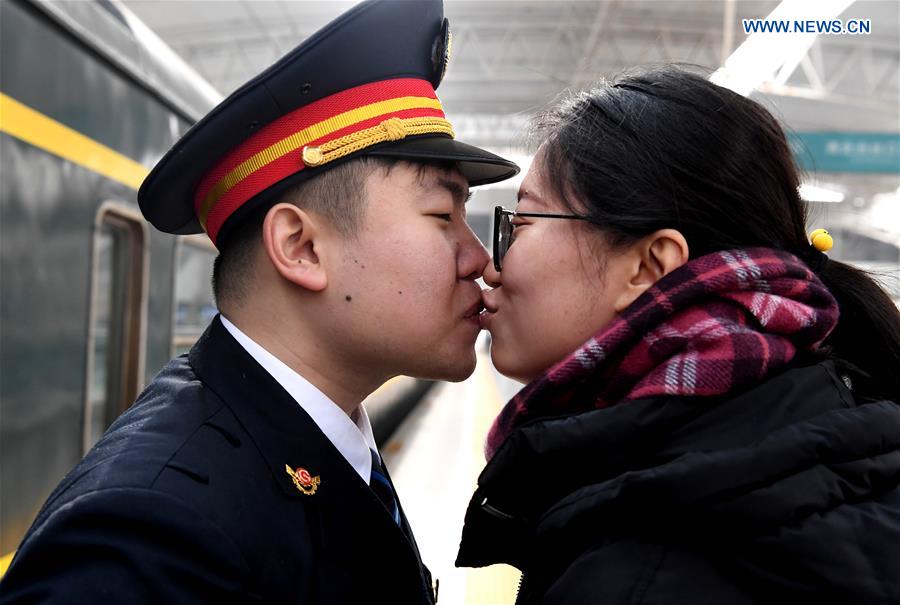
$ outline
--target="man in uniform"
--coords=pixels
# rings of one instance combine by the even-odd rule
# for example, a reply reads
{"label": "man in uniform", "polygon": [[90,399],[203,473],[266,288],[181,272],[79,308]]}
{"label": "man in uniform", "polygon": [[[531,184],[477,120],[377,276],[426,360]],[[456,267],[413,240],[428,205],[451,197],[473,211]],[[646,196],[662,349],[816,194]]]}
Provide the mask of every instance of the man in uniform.
{"label": "man in uniform", "polygon": [[514,176],[517,166],[488,152],[457,142],[435,93],[448,61],[450,39],[440,0],[371,1],[352,8],[230,96],[197,124],[160,161],[139,190],[139,203],[146,218],[162,231],[181,234],[205,231],[220,251],[213,277],[220,313],[189,353],[170,362],[52,494],[26,536],[0,588],[0,602],[147,603],[432,603],[432,583],[377,450],[362,400],[388,378],[399,374],[460,381],[473,371],[481,292],[475,282],[489,257],[464,221],[468,187]]}

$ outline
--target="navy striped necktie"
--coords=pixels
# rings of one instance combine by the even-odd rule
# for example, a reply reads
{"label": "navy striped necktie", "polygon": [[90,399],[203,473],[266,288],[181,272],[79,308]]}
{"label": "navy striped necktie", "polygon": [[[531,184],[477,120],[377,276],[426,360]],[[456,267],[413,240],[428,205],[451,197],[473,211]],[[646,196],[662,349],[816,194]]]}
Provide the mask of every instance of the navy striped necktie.
{"label": "navy striped necktie", "polygon": [[370,486],[396,523],[400,525],[399,507],[391,484],[387,478],[385,470],[381,463],[380,457],[375,450],[370,449],[372,460],[372,467],[370,481]]}

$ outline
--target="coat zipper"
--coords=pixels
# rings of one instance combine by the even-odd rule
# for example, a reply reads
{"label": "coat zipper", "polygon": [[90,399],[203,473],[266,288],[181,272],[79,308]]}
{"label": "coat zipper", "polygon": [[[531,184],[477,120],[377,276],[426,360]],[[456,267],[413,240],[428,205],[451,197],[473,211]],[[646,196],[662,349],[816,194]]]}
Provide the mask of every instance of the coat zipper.
{"label": "coat zipper", "polygon": [[480,507],[486,512],[495,517],[505,520],[512,520],[515,518],[513,516],[498,509],[489,504],[488,503],[487,498],[484,498],[481,503]]}
{"label": "coat zipper", "polygon": [[520,605],[524,604],[524,601],[520,601],[524,594],[522,591],[525,581],[525,572],[523,571],[520,576],[516,593],[516,597],[513,605]]}
{"label": "coat zipper", "polygon": [[[514,516],[502,511],[488,503],[488,499],[484,497],[480,504],[480,508],[485,512],[496,518],[506,521],[517,520]],[[520,599],[524,594],[522,590],[525,584],[525,574],[523,570],[520,576],[516,593],[516,597],[514,603],[516,605],[520,605]]]}

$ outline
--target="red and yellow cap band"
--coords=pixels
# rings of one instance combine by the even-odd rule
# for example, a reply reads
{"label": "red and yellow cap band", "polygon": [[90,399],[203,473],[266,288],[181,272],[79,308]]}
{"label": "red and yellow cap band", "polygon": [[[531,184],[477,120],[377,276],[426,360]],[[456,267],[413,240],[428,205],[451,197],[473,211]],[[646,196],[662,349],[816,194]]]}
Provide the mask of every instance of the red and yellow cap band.
{"label": "red and yellow cap band", "polygon": [[201,181],[194,197],[194,207],[200,222],[214,243],[223,224],[244,203],[281,180],[306,168],[319,166],[381,142],[399,140],[409,135],[438,134],[454,137],[453,130],[445,115],[431,83],[421,79],[394,79],[367,84],[343,91],[299,108],[271,123],[227,154]]}

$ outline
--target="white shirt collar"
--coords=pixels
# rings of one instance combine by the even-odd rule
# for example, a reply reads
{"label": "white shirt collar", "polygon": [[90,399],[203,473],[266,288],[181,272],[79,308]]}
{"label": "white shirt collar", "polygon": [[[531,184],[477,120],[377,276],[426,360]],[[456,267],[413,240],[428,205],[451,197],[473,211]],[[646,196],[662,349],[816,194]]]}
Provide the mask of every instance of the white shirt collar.
{"label": "white shirt collar", "polygon": [[364,407],[361,403],[357,409],[355,422],[335,403],[317,388],[299,374],[254,341],[221,314],[222,324],[238,342],[291,396],[306,412],[330,441],[360,476],[365,484],[369,484],[372,462],[370,449],[378,452],[369,418]]}

